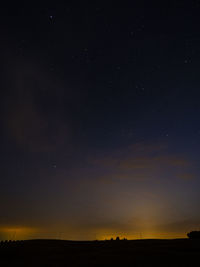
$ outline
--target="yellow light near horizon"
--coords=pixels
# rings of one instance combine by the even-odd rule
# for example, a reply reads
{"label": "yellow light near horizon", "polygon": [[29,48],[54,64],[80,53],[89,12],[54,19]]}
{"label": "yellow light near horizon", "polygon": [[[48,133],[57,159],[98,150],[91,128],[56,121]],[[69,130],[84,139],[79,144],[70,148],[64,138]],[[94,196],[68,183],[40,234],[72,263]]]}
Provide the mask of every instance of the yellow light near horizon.
{"label": "yellow light near horizon", "polygon": [[97,240],[110,240],[112,237],[115,241],[116,237],[118,237],[121,239],[123,239],[125,238],[129,240],[146,239],[173,239],[182,238],[186,238],[186,234],[182,233],[146,233],[140,232],[142,233],[128,234],[129,235],[123,234],[116,234],[118,233],[113,234],[97,235]]}
{"label": "yellow light near horizon", "polygon": [[27,227],[22,227],[16,226],[18,227],[11,226],[13,227],[0,227],[0,232],[2,237],[3,235],[3,239],[13,240],[17,240],[31,238],[31,236],[35,233],[36,229],[35,228]]}
{"label": "yellow light near horizon", "polygon": [[11,226],[13,227],[0,227],[0,240],[15,240],[38,239],[55,239],[76,240],[110,240],[111,238],[116,239],[118,236],[121,240],[125,238],[129,240],[138,239],[169,239],[182,238],[186,238],[186,233],[182,232],[171,232],[169,231],[163,232],[158,229],[151,227],[148,230],[147,227],[142,227],[134,231],[129,229],[124,231],[119,229],[105,228],[101,228],[93,230],[88,230],[86,233],[83,228],[78,230],[76,229],[65,229],[61,230],[60,228],[52,229],[48,228],[44,229],[40,228],[22,227],[17,226],[17,227]]}

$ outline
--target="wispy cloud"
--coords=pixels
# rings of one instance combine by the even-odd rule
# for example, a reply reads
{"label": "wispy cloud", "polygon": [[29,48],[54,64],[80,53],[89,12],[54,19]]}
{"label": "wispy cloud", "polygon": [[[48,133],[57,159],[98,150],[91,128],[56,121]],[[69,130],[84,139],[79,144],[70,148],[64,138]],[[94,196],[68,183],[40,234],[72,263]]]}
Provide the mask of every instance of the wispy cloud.
{"label": "wispy cloud", "polygon": [[182,155],[178,154],[173,154],[169,153],[166,145],[160,144],[152,144],[138,143],[131,146],[124,148],[119,151],[114,151],[108,155],[101,157],[89,158],[89,164],[94,168],[99,169],[99,173],[105,178],[113,178],[117,179],[120,178],[141,179],[153,177],[158,178],[158,176],[163,177],[167,174],[175,178],[187,179],[195,176],[191,173],[192,164],[189,159]]}
{"label": "wispy cloud", "polygon": [[[54,77],[50,77],[42,67],[37,63],[31,63],[27,62],[18,62],[18,65],[13,64],[10,70],[10,91],[7,92],[4,108],[4,115],[5,129],[18,145],[33,151],[48,151],[53,150],[71,142],[72,130],[72,126],[70,122],[70,117],[72,105],[71,101],[75,107],[78,102],[78,96],[74,95],[73,90],[69,88],[65,88],[62,83]],[[64,99],[64,96],[68,91],[68,99]]]}

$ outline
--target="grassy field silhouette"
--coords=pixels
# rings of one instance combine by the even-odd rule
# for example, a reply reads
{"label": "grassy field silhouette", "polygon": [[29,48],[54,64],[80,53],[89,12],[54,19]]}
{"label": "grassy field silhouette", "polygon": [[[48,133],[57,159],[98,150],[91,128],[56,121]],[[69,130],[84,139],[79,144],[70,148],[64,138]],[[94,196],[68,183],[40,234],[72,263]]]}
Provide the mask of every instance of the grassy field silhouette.
{"label": "grassy field silhouette", "polygon": [[54,240],[35,240],[17,241],[1,242],[0,249],[0,260],[1,266],[84,266],[197,266],[200,254],[200,240],[183,239],[165,240],[131,240],[109,241],[76,241]]}

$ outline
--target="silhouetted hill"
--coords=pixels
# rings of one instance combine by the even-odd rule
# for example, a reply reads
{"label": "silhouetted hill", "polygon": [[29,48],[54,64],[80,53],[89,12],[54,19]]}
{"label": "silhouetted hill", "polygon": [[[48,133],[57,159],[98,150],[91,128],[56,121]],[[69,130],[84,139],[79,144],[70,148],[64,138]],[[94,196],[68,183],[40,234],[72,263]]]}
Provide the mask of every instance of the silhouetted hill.
{"label": "silhouetted hill", "polygon": [[119,266],[189,266],[196,266],[195,261],[198,262],[200,255],[200,240],[180,239],[175,240],[136,240],[114,241],[75,241],[53,240],[33,240],[10,242],[1,242],[0,247],[0,266],[24,266],[28,267],[37,266],[71,266]]}
{"label": "silhouetted hill", "polygon": [[200,231],[193,231],[189,233],[186,235],[191,239],[200,239]]}

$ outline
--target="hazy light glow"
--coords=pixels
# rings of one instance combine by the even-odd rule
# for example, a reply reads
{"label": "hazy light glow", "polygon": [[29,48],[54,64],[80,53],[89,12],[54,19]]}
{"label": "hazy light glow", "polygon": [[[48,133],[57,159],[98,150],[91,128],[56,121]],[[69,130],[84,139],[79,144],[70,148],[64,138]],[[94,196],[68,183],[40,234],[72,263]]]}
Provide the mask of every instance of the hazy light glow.
{"label": "hazy light glow", "polygon": [[182,4],[170,4],[160,1],[154,6],[148,0],[148,5],[135,1],[130,1],[125,5],[107,1],[106,5],[99,1],[77,5],[75,1],[62,1],[63,3],[32,5],[28,3],[20,5],[16,0],[16,5],[10,5],[1,12],[0,21],[1,29],[0,55],[2,67],[0,107],[0,150],[1,166],[0,189],[0,239],[56,238],[82,240],[107,239],[118,236],[129,238],[164,238],[185,237],[188,231],[200,229],[200,170],[199,166],[200,134],[199,120],[200,116],[200,77],[199,73],[200,41],[197,35],[200,23],[199,8],[199,1],[176,1]]}

